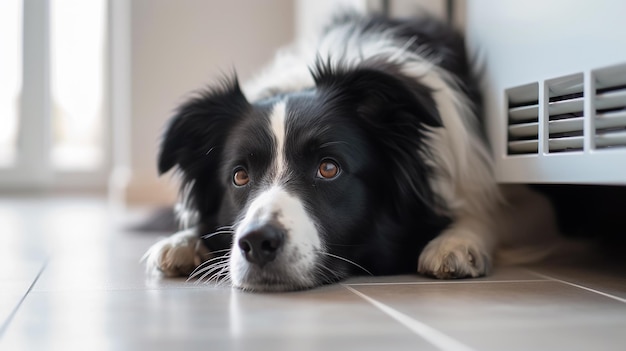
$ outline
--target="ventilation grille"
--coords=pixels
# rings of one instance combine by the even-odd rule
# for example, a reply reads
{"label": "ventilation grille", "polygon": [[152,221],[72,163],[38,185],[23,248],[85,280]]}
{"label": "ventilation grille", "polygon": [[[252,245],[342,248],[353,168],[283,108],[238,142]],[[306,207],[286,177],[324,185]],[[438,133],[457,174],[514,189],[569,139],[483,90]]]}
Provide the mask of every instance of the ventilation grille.
{"label": "ventilation grille", "polygon": [[612,67],[601,70],[595,71],[595,85],[596,89],[595,100],[595,140],[596,148],[600,149],[626,146],[626,65],[616,67]]}
{"label": "ventilation grille", "polygon": [[547,81],[548,97],[548,152],[560,152],[579,151],[583,150],[584,140],[584,78],[583,74],[579,74]]}
{"label": "ventilation grille", "polygon": [[507,90],[508,106],[508,150],[509,154],[536,154],[538,151],[538,134],[539,112],[538,83],[526,85]]}
{"label": "ventilation grille", "polygon": [[[585,151],[585,144],[596,150],[626,147],[626,64],[594,70],[586,75],[581,73],[511,88],[506,90],[507,105],[507,149],[509,155],[578,152]],[[540,82],[543,89],[540,97]],[[544,145],[540,151],[539,145]],[[544,131],[539,135],[540,130]]]}

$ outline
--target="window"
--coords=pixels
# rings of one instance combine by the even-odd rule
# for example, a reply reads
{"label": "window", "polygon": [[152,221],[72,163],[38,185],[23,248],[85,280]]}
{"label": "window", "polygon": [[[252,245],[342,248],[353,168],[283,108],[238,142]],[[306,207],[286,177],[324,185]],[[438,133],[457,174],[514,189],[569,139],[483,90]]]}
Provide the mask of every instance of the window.
{"label": "window", "polygon": [[50,44],[51,54],[51,100],[52,104],[51,117],[52,132],[51,163],[54,168],[60,170],[93,170],[102,167],[104,159],[103,150],[103,118],[104,76],[105,2],[101,0],[51,0],[51,40]]}
{"label": "window", "polygon": [[22,0],[2,0],[0,4],[0,53],[0,75],[2,82],[0,86],[0,127],[0,168],[5,168],[14,165],[15,161],[17,145],[18,115],[22,77],[22,47],[21,43],[22,33]]}
{"label": "window", "polygon": [[106,115],[106,48],[107,0],[1,0],[0,6],[0,65],[0,121],[0,188],[61,188],[96,187],[104,189],[108,171],[109,148],[107,143],[108,119]]}

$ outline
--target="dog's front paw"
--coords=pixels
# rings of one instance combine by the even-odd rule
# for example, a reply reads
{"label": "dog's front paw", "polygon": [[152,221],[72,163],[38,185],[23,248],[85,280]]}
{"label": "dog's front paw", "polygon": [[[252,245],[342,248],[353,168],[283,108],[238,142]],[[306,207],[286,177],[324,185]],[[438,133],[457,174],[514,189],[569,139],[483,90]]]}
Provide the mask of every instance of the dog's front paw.
{"label": "dog's front paw", "polygon": [[441,279],[447,279],[471,277],[478,277],[488,274],[491,268],[491,257],[490,253],[484,246],[480,238],[472,233],[464,233],[449,231],[431,241],[424,249],[420,255],[418,263],[418,272],[423,274]]}
{"label": "dog's front paw", "polygon": [[194,230],[185,230],[177,233],[169,237],[163,239],[154,244],[144,255],[142,259],[146,264],[148,271],[159,271],[168,277],[187,276],[200,264],[208,253],[203,247]]}

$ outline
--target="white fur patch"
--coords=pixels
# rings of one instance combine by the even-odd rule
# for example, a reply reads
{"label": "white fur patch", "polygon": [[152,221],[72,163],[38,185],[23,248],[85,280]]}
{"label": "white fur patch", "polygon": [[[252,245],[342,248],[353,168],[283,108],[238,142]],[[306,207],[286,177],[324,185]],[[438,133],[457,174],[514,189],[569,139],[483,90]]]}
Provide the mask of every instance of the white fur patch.
{"label": "white fur patch", "polygon": [[234,285],[247,289],[245,277],[250,268],[248,263],[242,255],[237,243],[244,234],[253,228],[276,221],[286,232],[285,242],[281,254],[275,260],[281,264],[282,274],[284,279],[306,286],[312,284],[308,273],[312,271],[315,264],[316,251],[320,250],[322,244],[314,222],[307,213],[301,200],[288,193],[284,188],[274,185],[261,193],[251,202],[242,221],[238,223],[233,242],[233,248],[230,260],[231,277]]}
{"label": "white fur patch", "polygon": [[270,115],[270,125],[272,133],[276,142],[276,152],[274,156],[274,168],[276,172],[273,180],[275,184],[277,181],[285,171],[286,166],[285,163],[285,149],[286,127],[286,101],[282,101],[275,104]]}

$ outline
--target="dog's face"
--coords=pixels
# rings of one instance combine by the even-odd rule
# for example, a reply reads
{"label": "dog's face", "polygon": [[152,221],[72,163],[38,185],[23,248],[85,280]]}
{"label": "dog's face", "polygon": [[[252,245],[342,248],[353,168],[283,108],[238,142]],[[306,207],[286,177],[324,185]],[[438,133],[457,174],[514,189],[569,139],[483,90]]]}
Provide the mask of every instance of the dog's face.
{"label": "dog's face", "polygon": [[228,83],[223,89],[213,90],[186,103],[172,121],[163,141],[159,166],[162,173],[177,164],[183,175],[183,182],[193,187],[189,192],[191,203],[207,233],[224,226],[232,228],[228,261],[230,276],[234,285],[248,290],[291,290],[311,287],[339,280],[353,272],[369,273],[369,269],[384,267],[370,264],[378,259],[389,259],[377,251],[378,245],[401,246],[387,230],[412,230],[396,225],[406,215],[421,218],[431,216],[429,209],[434,200],[428,181],[429,169],[419,155],[425,153],[421,141],[425,126],[437,126],[439,121],[428,92],[372,68],[338,73],[322,68],[315,73],[316,89],[282,95],[254,103],[247,102],[236,83]]}
{"label": "dog's face", "polygon": [[[333,110],[332,104],[316,93],[310,92],[271,101],[263,105],[252,107],[247,118],[233,129],[225,145],[222,172],[225,190],[223,207],[230,207],[237,218],[230,263],[232,280],[238,285],[247,288],[268,285],[277,289],[312,286],[321,280],[334,280],[347,274],[348,263],[334,258],[332,252],[359,239],[351,237],[366,229],[362,224],[368,216],[367,204],[376,201],[376,192],[367,192],[374,185],[381,172],[375,169],[382,166],[367,138],[351,121],[347,111]],[[329,258],[338,261],[331,265],[325,264]]]}

